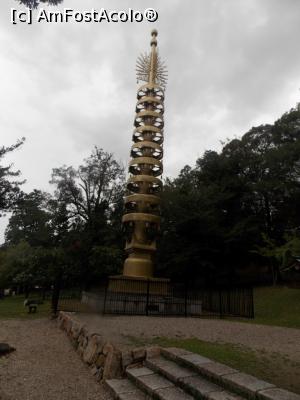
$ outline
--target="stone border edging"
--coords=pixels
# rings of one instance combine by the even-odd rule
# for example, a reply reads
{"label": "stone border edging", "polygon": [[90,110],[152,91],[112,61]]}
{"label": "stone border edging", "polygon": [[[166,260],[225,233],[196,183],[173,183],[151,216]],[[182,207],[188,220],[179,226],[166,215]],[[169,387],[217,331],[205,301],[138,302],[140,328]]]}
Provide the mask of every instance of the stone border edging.
{"label": "stone border edging", "polygon": [[86,326],[75,319],[71,313],[60,311],[57,319],[58,327],[66,332],[77,352],[85,363],[91,368],[91,372],[99,382],[103,380],[123,377],[127,368],[133,368],[137,366],[142,365],[146,358],[151,358],[160,355],[160,347],[156,346],[135,348],[132,350],[122,351],[109,341],[104,338],[98,333],[93,333],[89,332]]}
{"label": "stone border edging", "polygon": [[200,376],[204,377],[237,394],[240,394],[250,400],[300,400],[300,395],[277,387],[274,385],[247,374],[241,372],[202,356],[180,348],[162,348],[158,346],[146,347],[141,347],[130,350],[122,351],[109,341],[107,341],[98,333],[90,333],[85,325],[75,319],[73,313],[69,313],[60,311],[57,320],[59,327],[67,333],[75,349],[82,359],[90,368],[92,373],[99,382],[105,380],[120,378],[124,377],[127,369],[143,366],[147,360],[161,355],[168,359],[186,367],[193,369],[198,372]]}

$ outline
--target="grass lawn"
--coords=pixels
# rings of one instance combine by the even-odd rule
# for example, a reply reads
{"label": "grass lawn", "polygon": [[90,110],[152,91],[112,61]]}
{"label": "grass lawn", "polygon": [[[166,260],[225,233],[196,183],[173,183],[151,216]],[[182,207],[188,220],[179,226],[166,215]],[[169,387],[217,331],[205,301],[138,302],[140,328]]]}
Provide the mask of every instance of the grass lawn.
{"label": "grass lawn", "polygon": [[272,383],[278,386],[300,394],[300,363],[293,362],[280,354],[276,353],[269,353],[262,351],[254,351],[247,347],[230,344],[207,342],[196,339],[173,339],[160,337],[150,341],[143,341],[136,338],[130,338],[131,341],[137,345],[155,344],[167,347],[179,347],[202,355],[235,368],[243,372],[248,373],[262,379]]}
{"label": "grass lawn", "polygon": [[[232,319],[235,321],[287,327],[300,328],[300,289],[293,289],[285,287],[260,287],[254,289],[254,301],[255,317],[253,320],[236,318]],[[39,305],[37,314],[28,314],[27,309],[23,306],[24,296],[15,296],[13,297],[8,297],[0,301],[0,318],[35,318],[47,316],[50,312],[50,305],[49,301],[44,302],[44,305]],[[85,306],[75,299],[62,301],[62,308],[70,311],[74,310],[83,312],[87,311]]]}
{"label": "grass lawn", "polygon": [[[38,305],[37,313],[28,314],[28,308],[23,305],[25,297],[21,295],[19,296],[15,296],[7,297],[0,301],[0,319],[23,318],[38,318],[50,316],[51,308],[50,300],[46,300],[43,304]],[[65,311],[69,311],[88,312],[89,308],[84,304],[83,304],[77,299],[64,299],[59,302],[59,306]],[[30,299],[33,297],[29,297]]]}
{"label": "grass lawn", "polygon": [[28,308],[24,307],[23,303],[25,299],[24,296],[10,296],[0,300],[0,319],[23,318],[39,318],[49,316],[50,312],[50,302],[46,301],[42,304],[38,305],[37,313],[28,313]]}
{"label": "grass lawn", "polygon": [[282,326],[287,327],[300,328],[300,289],[295,289],[281,286],[279,287],[260,287],[254,289],[254,304],[255,318],[252,320],[238,319],[240,321],[260,324]]}

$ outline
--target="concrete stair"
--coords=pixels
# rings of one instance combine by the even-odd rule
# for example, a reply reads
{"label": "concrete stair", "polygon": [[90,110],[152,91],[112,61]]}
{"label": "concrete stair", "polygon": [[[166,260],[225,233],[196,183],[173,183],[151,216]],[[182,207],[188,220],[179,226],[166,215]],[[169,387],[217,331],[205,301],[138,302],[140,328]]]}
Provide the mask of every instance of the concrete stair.
{"label": "concrete stair", "polygon": [[161,349],[161,355],[146,360],[143,367],[126,369],[126,379],[112,379],[105,382],[116,400],[146,400],[150,399],[165,400],[191,400],[195,399],[204,400],[300,400],[299,395],[278,388],[271,384],[204,357],[181,349],[173,348]]}

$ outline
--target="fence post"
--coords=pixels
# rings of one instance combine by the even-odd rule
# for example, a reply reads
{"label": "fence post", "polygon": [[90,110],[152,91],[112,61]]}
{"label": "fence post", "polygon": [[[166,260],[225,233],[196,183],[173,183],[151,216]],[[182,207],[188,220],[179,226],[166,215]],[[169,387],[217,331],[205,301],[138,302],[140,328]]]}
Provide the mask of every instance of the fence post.
{"label": "fence post", "polygon": [[146,304],[146,315],[147,317],[149,313],[148,311],[149,303],[149,299],[150,285],[150,281],[148,278],[147,283],[147,289]]}
{"label": "fence post", "polygon": [[222,310],[222,291],[223,290],[219,289],[219,311],[220,317],[221,319],[223,315]]}

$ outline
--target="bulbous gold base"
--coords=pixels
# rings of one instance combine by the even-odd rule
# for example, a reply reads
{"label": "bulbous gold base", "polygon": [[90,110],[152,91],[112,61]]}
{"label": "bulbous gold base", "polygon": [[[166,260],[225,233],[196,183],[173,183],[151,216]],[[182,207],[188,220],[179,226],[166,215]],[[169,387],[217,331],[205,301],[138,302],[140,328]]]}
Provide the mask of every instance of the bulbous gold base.
{"label": "bulbous gold base", "polygon": [[149,254],[145,256],[132,254],[126,259],[124,264],[123,275],[125,276],[132,277],[136,277],[149,278],[153,277],[153,261],[149,258]]}

